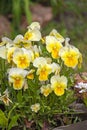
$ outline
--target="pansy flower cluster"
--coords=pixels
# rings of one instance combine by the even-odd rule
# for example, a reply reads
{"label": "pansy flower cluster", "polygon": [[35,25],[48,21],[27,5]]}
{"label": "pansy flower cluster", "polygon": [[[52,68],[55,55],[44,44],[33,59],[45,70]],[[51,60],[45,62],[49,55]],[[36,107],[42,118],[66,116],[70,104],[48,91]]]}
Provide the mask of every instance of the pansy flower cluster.
{"label": "pansy flower cluster", "polygon": [[[13,90],[17,92],[21,90],[22,90],[23,93],[28,93],[28,95],[26,96],[32,96],[31,98],[31,102],[29,108],[33,112],[37,113],[45,104],[44,102],[42,103],[41,101],[44,97],[44,100],[49,96],[55,95],[58,98],[64,95],[68,89],[68,78],[65,73],[65,72],[62,71],[64,67],[65,67],[67,71],[67,68],[75,69],[78,65],[78,67],[81,67],[82,59],[82,55],[78,49],[72,45],[69,44],[69,38],[65,38],[61,35],[58,33],[56,29],[53,29],[49,34],[49,35],[43,37],[40,30],[40,24],[37,22],[33,22],[28,28],[27,32],[23,35],[19,34],[12,40],[6,37],[2,37],[2,41],[0,44],[0,58],[4,59],[5,61],[5,65],[8,65],[8,68],[6,74],[8,77],[8,87],[5,88],[9,90],[3,90],[5,91],[1,92],[0,98],[0,102],[4,102],[6,106],[7,105],[14,103],[14,99],[11,99],[11,94],[9,93]],[[25,97],[29,100],[30,97]],[[1,86],[1,90],[2,88],[4,86]],[[37,97],[38,94],[38,99]],[[36,100],[35,98],[36,95]]]}

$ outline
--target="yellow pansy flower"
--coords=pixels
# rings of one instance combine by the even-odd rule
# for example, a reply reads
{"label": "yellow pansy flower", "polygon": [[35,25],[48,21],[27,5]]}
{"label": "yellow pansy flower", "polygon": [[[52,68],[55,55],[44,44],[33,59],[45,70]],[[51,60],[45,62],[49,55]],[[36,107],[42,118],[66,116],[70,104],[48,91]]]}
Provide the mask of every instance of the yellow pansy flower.
{"label": "yellow pansy flower", "polygon": [[37,75],[39,75],[39,79],[40,81],[44,81],[48,80],[48,76],[52,71],[52,69],[50,65],[46,64],[47,65],[40,66],[37,71]]}
{"label": "yellow pansy flower", "polygon": [[29,67],[30,63],[30,61],[31,63],[33,56],[34,58],[33,53],[31,50],[27,50],[24,48],[17,48],[14,53],[13,56],[13,62],[18,66],[16,67],[21,68],[25,69],[25,68]]}
{"label": "yellow pansy flower", "polygon": [[61,42],[61,43],[64,42],[65,38],[64,40],[63,36],[58,33],[56,29],[54,29],[50,32],[50,36],[56,36],[54,37],[58,39],[57,40]]}
{"label": "yellow pansy flower", "polygon": [[59,58],[59,52],[62,46],[62,44],[53,36],[47,36],[46,39],[46,47],[47,51],[51,53],[52,57],[56,59]]}
{"label": "yellow pansy flower", "polygon": [[41,57],[37,58],[36,58],[33,63],[33,67],[34,66],[38,68],[37,71],[37,75],[39,75],[39,79],[40,81],[44,81],[48,80],[48,75],[52,72],[52,68],[50,64],[47,64],[47,60],[45,58]]}
{"label": "yellow pansy flower", "polygon": [[39,30],[35,29],[33,30],[29,30],[25,33],[24,38],[25,40],[36,41],[40,41],[41,37],[41,34]]}
{"label": "yellow pansy flower", "polygon": [[64,94],[65,90],[67,87],[67,78],[64,76],[62,76],[56,75],[52,77],[51,80],[51,87],[54,92],[57,96],[62,96]]}
{"label": "yellow pansy flower", "polygon": [[[59,54],[61,58],[64,62],[64,64],[68,67],[70,67],[75,68],[80,62],[80,65],[82,61],[82,57],[81,54],[77,48],[71,45],[66,45],[65,47],[61,48],[60,52],[59,53]],[[80,58],[81,58],[81,59],[80,60]]]}
{"label": "yellow pansy flower", "polygon": [[52,92],[52,89],[50,84],[46,85],[43,85],[40,89],[42,94],[46,97]]}
{"label": "yellow pansy flower", "polygon": [[40,109],[40,104],[38,103],[34,103],[36,104],[31,105],[31,110],[35,112],[36,114]]}
{"label": "yellow pansy flower", "polygon": [[9,71],[9,83],[12,83],[13,84],[13,88],[16,90],[18,90],[22,89],[25,81],[25,76],[27,75],[27,71],[19,68],[11,68]]}
{"label": "yellow pansy flower", "polygon": [[28,31],[25,33],[24,38],[25,40],[36,41],[40,41],[41,37],[40,26],[38,22],[34,22],[29,26],[28,27]]}

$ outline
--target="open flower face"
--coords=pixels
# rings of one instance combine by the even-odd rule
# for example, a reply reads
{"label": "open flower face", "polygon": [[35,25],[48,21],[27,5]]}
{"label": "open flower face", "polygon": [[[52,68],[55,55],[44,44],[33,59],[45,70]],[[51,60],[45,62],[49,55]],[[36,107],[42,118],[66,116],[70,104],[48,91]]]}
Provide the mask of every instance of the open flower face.
{"label": "open flower face", "polygon": [[64,40],[63,36],[58,33],[56,29],[54,29],[50,32],[50,36],[55,36],[55,39],[56,37],[58,41],[62,43],[63,41],[64,43],[65,38]]}
{"label": "open flower face", "polygon": [[31,110],[35,112],[36,114],[40,109],[40,105],[41,104],[37,103],[31,106]]}
{"label": "open flower face", "polygon": [[37,71],[37,75],[39,75],[39,79],[40,81],[44,81],[48,80],[48,76],[52,71],[52,69],[50,65],[46,64],[47,65],[40,66]]}
{"label": "open flower face", "polygon": [[34,41],[40,41],[41,38],[40,25],[38,22],[34,22],[29,26],[28,27],[28,31],[25,33],[24,38],[25,40]]}
{"label": "open flower face", "polygon": [[24,38],[25,40],[36,41],[40,41],[41,37],[41,34],[39,28],[40,30],[40,26],[39,23],[35,22],[33,23],[29,26],[28,27],[28,31],[25,33]]}
{"label": "open flower face", "polygon": [[65,90],[67,87],[67,78],[65,76],[61,76],[57,75],[55,77],[54,75],[51,79],[51,87],[54,92],[57,96],[59,96],[63,95]]}
{"label": "open flower face", "polygon": [[59,58],[59,52],[62,46],[62,44],[53,36],[47,36],[46,39],[46,47],[47,51],[51,53],[52,57],[55,59]]}
{"label": "open flower face", "polygon": [[22,89],[23,86],[25,81],[25,76],[27,75],[27,71],[25,70],[24,70],[17,68],[13,68],[9,70],[9,82],[13,84],[13,88],[16,90],[18,90]]}
{"label": "open flower face", "polygon": [[24,38],[25,40],[36,41],[40,41],[41,37],[41,34],[39,30],[33,29],[35,30],[29,30],[25,33]]}
{"label": "open flower face", "polygon": [[50,64],[47,64],[47,60],[45,58],[41,57],[37,58],[36,58],[33,63],[34,66],[38,68],[37,73],[38,76],[39,74],[39,79],[40,81],[44,81],[48,80],[48,75],[52,72],[52,68]]}
{"label": "open flower face", "polygon": [[23,48],[19,48],[15,50],[13,57],[13,61],[17,66],[19,68],[23,68],[24,69],[28,67],[29,67],[30,63],[32,60],[33,56],[33,52],[29,50],[27,50]]}
{"label": "open flower face", "polygon": [[46,85],[43,85],[40,89],[42,94],[46,97],[52,92],[52,89],[50,84]]}
{"label": "open flower face", "polygon": [[78,64],[80,61],[80,65],[82,60],[79,61],[79,60],[81,56],[81,54],[78,49],[73,46],[69,45],[68,45],[64,47],[60,50],[59,54],[61,58],[64,62],[64,64],[68,67],[70,67],[75,68]]}

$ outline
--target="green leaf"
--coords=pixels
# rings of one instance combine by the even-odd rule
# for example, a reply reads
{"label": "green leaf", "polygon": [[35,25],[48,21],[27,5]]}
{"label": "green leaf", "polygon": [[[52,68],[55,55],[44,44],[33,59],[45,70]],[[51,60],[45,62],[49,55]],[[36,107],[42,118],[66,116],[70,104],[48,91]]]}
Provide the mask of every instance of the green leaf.
{"label": "green leaf", "polygon": [[38,123],[41,128],[43,127],[43,123],[44,122],[40,121]]}
{"label": "green leaf", "polygon": [[12,117],[8,127],[8,130],[10,130],[12,127],[17,126],[18,126],[18,122],[17,121],[19,117],[19,115],[16,115]]}
{"label": "green leaf", "polygon": [[8,121],[3,111],[0,109],[0,126],[4,128],[5,126],[5,129],[8,123]]}

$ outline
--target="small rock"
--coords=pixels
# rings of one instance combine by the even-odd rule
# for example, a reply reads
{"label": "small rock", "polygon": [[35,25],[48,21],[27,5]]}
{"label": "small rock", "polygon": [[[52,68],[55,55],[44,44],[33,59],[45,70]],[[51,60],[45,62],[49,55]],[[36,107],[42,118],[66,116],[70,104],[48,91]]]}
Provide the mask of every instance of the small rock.
{"label": "small rock", "polygon": [[87,130],[87,120],[86,120],[75,124],[74,124],[66,126],[58,127],[52,130]]}
{"label": "small rock", "polygon": [[81,112],[82,113],[87,113],[87,107],[84,105],[86,104],[74,102],[68,106],[73,109],[77,112],[77,114]]}

